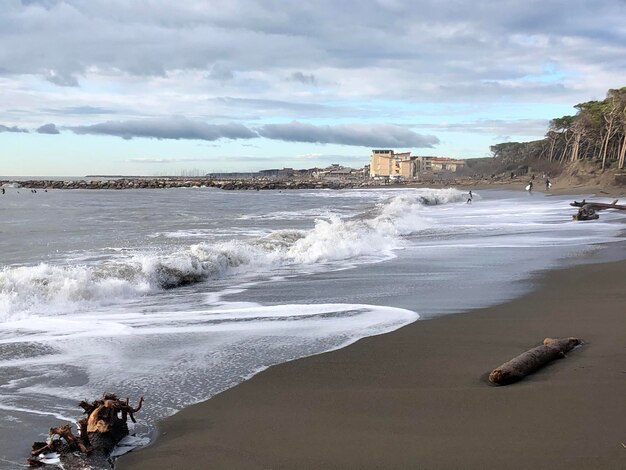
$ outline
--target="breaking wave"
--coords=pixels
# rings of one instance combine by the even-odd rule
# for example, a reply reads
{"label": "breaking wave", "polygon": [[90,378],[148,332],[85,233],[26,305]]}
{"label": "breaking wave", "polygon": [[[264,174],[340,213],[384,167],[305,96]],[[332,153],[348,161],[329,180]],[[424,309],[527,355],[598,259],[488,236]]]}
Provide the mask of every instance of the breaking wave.
{"label": "breaking wave", "polygon": [[392,257],[394,250],[402,247],[403,237],[430,228],[433,223],[422,210],[424,206],[466,201],[464,193],[453,189],[404,192],[378,204],[369,212],[350,218],[341,218],[337,215],[330,215],[324,219],[316,219],[314,228],[307,230],[277,230],[266,236],[242,240],[196,244],[182,250],[141,253],[96,264],[74,265],[54,265],[43,263],[36,266],[4,267],[0,270],[0,321],[16,320],[45,304],[45,312],[71,311],[92,305],[108,305],[168,289],[236,274],[250,276],[273,272],[278,269],[289,269],[295,272],[314,266],[318,269],[335,269],[356,264],[376,262]]}

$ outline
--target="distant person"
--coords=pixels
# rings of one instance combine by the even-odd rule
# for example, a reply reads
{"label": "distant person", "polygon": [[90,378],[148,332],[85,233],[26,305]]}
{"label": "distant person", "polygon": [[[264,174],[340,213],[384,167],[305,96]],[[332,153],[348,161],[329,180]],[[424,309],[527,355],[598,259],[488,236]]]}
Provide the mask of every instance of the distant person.
{"label": "distant person", "polygon": [[6,190],[5,192],[5,188],[1,188],[2,190],[2,194],[5,194]]}
{"label": "distant person", "polygon": [[549,179],[547,177],[545,183],[546,191],[550,190],[552,184],[551,183]]}
{"label": "distant person", "polygon": [[528,185],[527,185],[525,189],[530,193],[532,192],[533,184],[533,183],[531,180]]}
{"label": "distant person", "polygon": [[470,189],[469,194],[469,196],[467,202],[469,204],[471,204],[473,197],[472,191]]}

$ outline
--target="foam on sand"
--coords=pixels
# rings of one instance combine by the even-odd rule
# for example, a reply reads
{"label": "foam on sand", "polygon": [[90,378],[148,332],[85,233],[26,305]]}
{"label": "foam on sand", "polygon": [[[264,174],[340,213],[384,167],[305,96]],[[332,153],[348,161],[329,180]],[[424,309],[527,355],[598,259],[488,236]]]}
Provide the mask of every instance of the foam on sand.
{"label": "foam on sand", "polygon": [[[149,414],[143,419],[166,416],[187,405],[209,397],[246,379],[271,365],[343,347],[363,337],[389,332],[418,319],[419,314],[404,309],[357,304],[296,304],[263,306],[248,304],[201,310],[147,312],[117,311],[100,311],[75,315],[70,318],[41,318],[0,323],[0,347],[5,349],[32,342],[52,345],[53,349],[43,356],[15,359],[10,355],[0,362],[0,368],[20,368],[25,377],[11,386],[12,393],[21,396],[81,398],[100,394],[104,390],[122,390],[129,395],[138,396],[158,390],[158,396],[152,395]],[[85,383],[59,385],[78,373],[86,379]],[[50,376],[50,380],[41,381],[42,370]],[[27,407],[21,406],[20,411],[28,411]]]}

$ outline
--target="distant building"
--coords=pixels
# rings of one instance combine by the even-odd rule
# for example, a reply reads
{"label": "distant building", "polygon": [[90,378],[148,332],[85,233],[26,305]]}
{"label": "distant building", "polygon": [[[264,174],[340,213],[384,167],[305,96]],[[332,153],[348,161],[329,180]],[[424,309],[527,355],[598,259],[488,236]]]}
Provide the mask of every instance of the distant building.
{"label": "distant building", "polygon": [[401,178],[413,178],[417,177],[418,169],[417,161],[418,157],[411,156],[410,152],[395,153],[393,150],[382,150],[374,149],[372,151],[370,165],[370,177]]}
{"label": "distant building", "polygon": [[260,176],[258,172],[215,172],[213,173],[209,173],[205,175],[206,177],[220,179],[246,179],[257,178]]}
{"label": "distant building", "polygon": [[367,176],[363,169],[355,169],[337,164],[333,164],[328,167],[323,169],[317,169],[313,174],[314,177],[318,179],[344,181],[362,179]]}
{"label": "distant building", "polygon": [[278,177],[280,170],[278,169],[267,169],[265,170],[261,170],[258,172],[261,177],[274,177],[272,178]]}
{"label": "distant building", "polygon": [[411,156],[410,152],[395,153],[393,150],[382,150],[374,149],[372,151],[370,165],[370,177],[375,178],[381,177],[385,178],[410,179],[418,178],[420,174],[429,175],[447,172],[455,172],[465,164],[464,160],[453,159],[445,157],[425,156]]}
{"label": "distant building", "polygon": [[464,160],[448,158],[447,157],[427,156],[423,156],[419,157],[420,161],[419,170],[421,172],[430,172],[434,173],[447,172],[455,172],[466,164]]}

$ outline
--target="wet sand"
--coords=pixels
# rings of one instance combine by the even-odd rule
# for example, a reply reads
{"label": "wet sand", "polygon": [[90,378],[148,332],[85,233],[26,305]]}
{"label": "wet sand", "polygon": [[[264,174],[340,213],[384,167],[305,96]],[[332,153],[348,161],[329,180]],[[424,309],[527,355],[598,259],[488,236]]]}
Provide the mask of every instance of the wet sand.
{"label": "wet sand", "polygon": [[[162,423],[156,444],[118,460],[117,469],[539,469],[626,469],[626,377],[626,262],[582,266],[551,272],[537,279],[538,289],[529,295],[499,306],[417,322],[390,334],[364,339],[344,349],[272,367],[248,381],[208,401],[185,409]],[[504,387],[490,386],[485,378],[490,370],[548,337],[580,336],[587,344],[517,384]]]}

